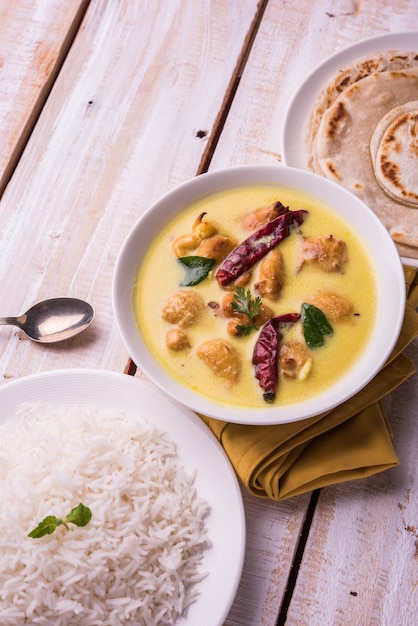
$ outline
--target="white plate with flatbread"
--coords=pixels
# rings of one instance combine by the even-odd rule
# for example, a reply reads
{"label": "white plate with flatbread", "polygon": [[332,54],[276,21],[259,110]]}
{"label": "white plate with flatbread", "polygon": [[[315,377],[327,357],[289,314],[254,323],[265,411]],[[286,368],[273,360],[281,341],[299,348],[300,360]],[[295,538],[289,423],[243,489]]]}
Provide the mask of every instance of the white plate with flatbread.
{"label": "white plate with flatbread", "polygon": [[283,161],[286,165],[314,172],[344,186],[370,206],[385,225],[395,242],[404,263],[418,267],[418,30],[383,35],[363,40],[338,52],[319,65],[299,87],[290,102],[284,121],[282,148]]}

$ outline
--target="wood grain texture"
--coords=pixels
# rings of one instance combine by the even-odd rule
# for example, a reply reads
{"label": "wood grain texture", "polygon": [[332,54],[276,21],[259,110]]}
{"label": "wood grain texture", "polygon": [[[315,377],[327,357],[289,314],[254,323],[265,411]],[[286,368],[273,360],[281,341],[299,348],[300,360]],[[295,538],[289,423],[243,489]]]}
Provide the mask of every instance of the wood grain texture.
{"label": "wood grain texture", "polygon": [[102,367],[123,371],[128,357],[113,322],[111,299],[112,273],[116,257],[128,232],[144,209],[169,188],[193,176],[197,171],[205,146],[206,136],[214,125],[257,9],[257,0],[226,2],[200,2],[186,1],[132,3],[128,0],[92,0],[79,33],[68,54],[14,174],[0,203],[0,218],[2,226],[2,260],[0,271],[5,315],[22,313],[34,302],[50,296],[69,295],[88,299],[97,310],[96,320],[88,332],[63,345],[48,349],[28,342],[20,331],[3,328],[0,336],[2,377],[7,379],[46,369],[68,366]]}
{"label": "wood grain texture", "polygon": [[46,0],[34,3],[33,0],[22,0],[12,3],[1,0],[0,5],[0,144],[2,148],[0,154],[0,195],[6,185],[46,98],[61,63],[67,52],[80,21],[88,4],[88,0],[74,0],[69,3],[64,3],[60,0]]}
{"label": "wood grain texture", "polygon": [[274,502],[270,500],[260,500],[242,489],[245,510],[247,535],[246,552],[243,573],[236,597],[224,626],[274,626],[284,597],[295,552],[309,501],[309,495],[300,496],[284,502]]}

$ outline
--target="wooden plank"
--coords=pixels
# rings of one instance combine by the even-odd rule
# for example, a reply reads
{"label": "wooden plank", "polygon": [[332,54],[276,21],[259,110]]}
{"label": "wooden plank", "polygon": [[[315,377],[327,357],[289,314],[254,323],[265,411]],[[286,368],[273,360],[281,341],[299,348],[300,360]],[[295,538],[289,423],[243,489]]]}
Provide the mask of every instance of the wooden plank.
{"label": "wooden plank", "polygon": [[75,0],[69,3],[64,3],[60,0],[47,0],[35,2],[31,0],[21,0],[12,3],[7,0],[0,0],[0,142],[2,148],[0,155],[0,195],[6,185],[51,87],[57,72],[88,5],[88,0]]}
{"label": "wooden plank", "polygon": [[[349,625],[415,624],[418,582],[416,565],[418,492],[416,457],[418,432],[416,428],[417,380],[415,375],[414,380],[388,398],[389,416],[395,428],[395,445],[401,460],[401,467],[366,480],[328,488],[322,492],[297,583],[287,615],[280,613],[279,624],[320,626],[324,624]],[[211,170],[238,164],[280,164],[280,153],[282,122],[289,98],[297,86],[317,64],[338,49],[366,37],[388,32],[410,29],[418,25],[418,6],[411,1],[407,2],[342,2],[330,13],[330,3],[321,2],[287,5],[275,0],[269,1],[211,164]],[[244,588],[239,602],[232,608],[246,606]],[[417,343],[410,350],[417,359]],[[260,620],[252,623],[271,624]],[[231,622],[238,625],[240,617]]]}
{"label": "wooden plank", "polygon": [[309,496],[300,496],[284,502],[276,502],[256,498],[242,489],[246,519],[247,535],[246,552],[243,573],[234,603],[223,626],[274,626],[285,593],[296,548],[309,500]]}

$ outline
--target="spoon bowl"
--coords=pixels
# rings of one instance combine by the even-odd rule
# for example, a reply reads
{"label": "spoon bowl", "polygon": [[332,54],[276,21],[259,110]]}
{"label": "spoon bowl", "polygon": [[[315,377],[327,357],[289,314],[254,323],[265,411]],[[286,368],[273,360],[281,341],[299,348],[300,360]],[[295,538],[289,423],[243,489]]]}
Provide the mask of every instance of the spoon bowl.
{"label": "spoon bowl", "polygon": [[34,305],[25,313],[17,317],[0,317],[0,325],[13,325],[19,327],[32,340],[41,343],[53,343],[71,338],[86,329],[92,322],[95,316],[95,311],[90,304],[80,299],[63,297],[46,300]]}

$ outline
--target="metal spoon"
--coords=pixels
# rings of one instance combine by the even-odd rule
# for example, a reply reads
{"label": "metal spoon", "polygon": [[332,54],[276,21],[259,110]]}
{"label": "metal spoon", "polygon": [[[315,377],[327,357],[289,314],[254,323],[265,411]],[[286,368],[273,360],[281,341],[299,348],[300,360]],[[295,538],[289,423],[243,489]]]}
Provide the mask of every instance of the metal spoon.
{"label": "metal spoon", "polygon": [[72,298],[53,298],[36,304],[25,313],[18,317],[0,317],[0,325],[15,325],[25,332],[29,338],[37,342],[46,343],[51,343],[67,339],[83,331],[90,325],[94,318],[95,312],[92,306],[83,300]]}

